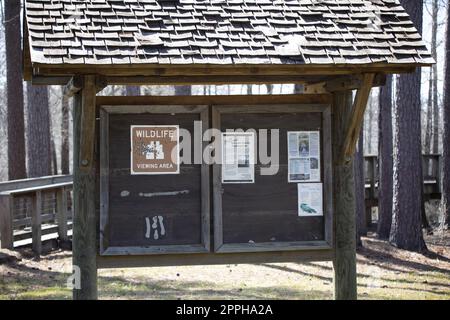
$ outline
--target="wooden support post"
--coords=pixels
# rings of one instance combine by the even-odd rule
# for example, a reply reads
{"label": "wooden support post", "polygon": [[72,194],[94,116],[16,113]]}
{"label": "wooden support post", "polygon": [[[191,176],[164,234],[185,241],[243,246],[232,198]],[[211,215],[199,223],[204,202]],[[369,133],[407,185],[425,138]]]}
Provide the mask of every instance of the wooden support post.
{"label": "wooden support post", "polygon": [[371,204],[367,205],[367,203],[365,209],[366,221],[366,225],[368,229],[371,228],[372,224],[372,206]]}
{"label": "wooden support post", "polygon": [[442,172],[443,168],[442,163],[442,156],[438,155],[436,157],[436,173],[437,193],[442,193],[442,182],[443,184],[442,177]]}
{"label": "wooden support post", "polygon": [[[373,156],[370,160],[369,175],[370,173],[370,190],[371,198],[375,200],[377,198],[376,191],[377,176],[376,173],[376,164],[377,158]],[[372,206],[370,206],[366,212],[367,216],[367,225],[369,228],[372,224]]]}
{"label": "wooden support post", "polygon": [[[73,298],[77,300],[90,300],[97,299],[97,268],[96,259],[97,249],[96,230],[97,228],[95,210],[95,189],[96,158],[94,155],[95,133],[95,112],[96,80],[95,76],[84,76],[84,86],[81,92],[75,95],[73,113],[74,131],[74,158],[73,163],[74,181],[73,194],[74,192],[73,213],[73,263],[75,272],[74,277],[79,276],[79,281],[75,280],[75,285],[73,291]],[[78,275],[76,270],[80,270]]]}
{"label": "wooden support post", "polygon": [[352,300],[357,298],[356,249],[356,230],[354,180],[354,174],[352,161],[341,161],[343,156],[343,146],[345,142],[346,127],[343,124],[347,123],[352,113],[352,91],[344,91],[334,94],[333,111],[333,157],[334,189],[334,200],[335,246],[334,269],[334,297],[338,300]]}
{"label": "wooden support post", "polygon": [[56,197],[57,211],[58,233],[59,239],[64,241],[68,240],[67,229],[67,192],[66,188],[62,187],[64,188],[59,188],[57,191]]}
{"label": "wooden support post", "polygon": [[13,249],[13,220],[12,216],[13,204],[13,198],[8,195],[0,195],[0,221],[1,243],[1,249]]}
{"label": "wooden support post", "polygon": [[36,191],[32,198],[31,214],[32,234],[32,249],[34,253],[38,256],[40,256],[42,251],[42,195],[41,191]]}
{"label": "wooden support post", "polygon": [[352,111],[346,123],[347,125],[346,131],[344,139],[343,150],[343,160],[345,161],[354,155],[356,148],[357,141],[362,127],[364,116],[371,90],[374,82],[375,74],[364,74],[361,86],[357,91],[354,103],[352,108],[348,106]]}

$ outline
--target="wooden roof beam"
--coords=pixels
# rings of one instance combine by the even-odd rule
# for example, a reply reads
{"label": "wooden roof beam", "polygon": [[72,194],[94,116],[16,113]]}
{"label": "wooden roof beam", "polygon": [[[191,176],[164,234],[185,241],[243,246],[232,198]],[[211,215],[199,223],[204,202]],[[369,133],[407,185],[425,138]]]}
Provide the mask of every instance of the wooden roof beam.
{"label": "wooden roof beam", "polygon": [[382,63],[357,65],[353,64],[334,65],[310,65],[306,64],[290,65],[241,65],[235,64],[225,65],[205,64],[185,65],[149,64],[131,64],[97,65],[45,64],[33,63],[33,74],[36,76],[71,76],[79,74],[95,74],[107,76],[157,76],[161,77],[206,76],[260,76],[264,77],[271,76],[301,76],[305,77],[318,76],[331,76],[336,77],[350,75],[360,75],[364,73],[407,73],[414,72],[417,67],[430,65],[408,64],[394,64]]}
{"label": "wooden roof beam", "polygon": [[207,76],[105,76],[108,85],[217,85],[240,84],[294,84],[298,83],[302,84],[313,79],[320,81],[327,77],[313,76],[308,77],[304,76],[286,75],[274,75],[270,76],[252,75],[248,76],[236,75],[232,76],[220,75],[211,75]]}
{"label": "wooden roof beam", "polygon": [[[305,85],[305,93],[330,93],[334,92],[352,90],[356,90],[360,89],[363,85],[365,75],[360,75],[356,76],[351,76],[341,77],[326,81],[322,82],[312,82],[309,84]],[[382,73],[377,73],[374,78],[373,82],[372,87],[378,87],[386,85],[386,75]]]}
{"label": "wooden roof beam", "polygon": [[369,74],[364,74],[362,81],[361,86],[357,91],[354,101],[350,119],[347,125],[344,142],[343,149],[344,162],[347,162],[353,155],[356,149],[357,141],[358,140],[360,131],[362,127],[364,116],[371,90],[373,86],[376,75],[372,73],[367,73]]}
{"label": "wooden roof beam", "polygon": [[[334,79],[325,83],[325,89],[329,92],[333,92],[349,90],[356,90],[360,89],[365,85],[364,81],[365,81],[366,74],[357,77],[353,77],[349,79]],[[386,75],[381,73],[377,73],[379,74],[375,74],[372,85],[372,87],[378,87],[386,85]]]}

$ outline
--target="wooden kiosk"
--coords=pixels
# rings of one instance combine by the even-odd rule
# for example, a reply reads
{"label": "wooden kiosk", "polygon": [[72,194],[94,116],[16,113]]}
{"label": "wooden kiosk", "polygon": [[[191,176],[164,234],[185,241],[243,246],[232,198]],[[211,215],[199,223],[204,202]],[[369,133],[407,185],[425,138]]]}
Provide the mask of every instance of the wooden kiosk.
{"label": "wooden kiosk", "polygon": [[[81,1],[25,0],[24,78],[38,85],[65,85],[65,94],[74,97],[74,191],[73,264],[80,269],[80,287],[74,288],[74,299],[97,299],[97,268],[244,263],[317,261],[332,260],[334,264],[335,299],[357,299],[354,186],[352,160],[371,87],[383,85],[386,74],[413,72],[419,67],[434,63],[420,36],[397,0],[316,2],[299,0],[239,0],[227,1],[173,0]],[[283,84],[303,84],[304,94],[291,95],[101,97],[96,94],[108,85]],[[203,156],[214,139],[206,139],[208,129],[219,131],[222,145],[244,145],[245,155],[235,168],[206,162]],[[276,175],[260,175],[268,166],[252,151],[257,149],[261,130],[277,131],[280,157]],[[192,158],[201,158],[200,162],[186,163],[167,159],[162,150],[173,143],[178,158],[181,133],[190,133],[198,143],[192,147]],[[313,181],[316,193],[309,197],[320,207],[320,211],[299,200],[303,189],[311,190]],[[234,136],[227,134],[230,129],[243,129],[248,135]],[[231,172],[243,168],[248,171],[237,174]]]}

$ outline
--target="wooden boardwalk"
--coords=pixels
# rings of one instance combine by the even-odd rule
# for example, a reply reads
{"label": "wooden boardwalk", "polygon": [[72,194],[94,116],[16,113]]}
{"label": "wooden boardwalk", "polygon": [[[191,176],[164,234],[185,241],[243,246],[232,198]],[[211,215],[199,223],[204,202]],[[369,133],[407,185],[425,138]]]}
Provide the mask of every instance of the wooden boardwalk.
{"label": "wooden boardwalk", "polygon": [[[441,161],[442,157],[438,154],[428,154],[423,156],[423,168],[424,190],[424,200],[427,201],[431,199],[440,199],[442,187],[441,182],[442,163]],[[365,196],[366,208],[374,207],[378,206],[378,185],[379,181],[378,158],[375,154],[374,156],[364,156],[365,178]]]}

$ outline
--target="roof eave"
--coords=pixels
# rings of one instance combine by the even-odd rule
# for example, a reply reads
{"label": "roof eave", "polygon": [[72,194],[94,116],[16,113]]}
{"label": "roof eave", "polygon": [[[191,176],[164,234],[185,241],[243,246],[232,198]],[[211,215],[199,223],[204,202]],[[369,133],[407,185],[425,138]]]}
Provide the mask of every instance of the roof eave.
{"label": "roof eave", "polygon": [[432,63],[410,63],[394,64],[384,63],[362,64],[297,64],[275,65],[239,64],[232,65],[212,64],[194,64],[176,65],[154,64],[126,64],[104,65],[78,64],[56,64],[32,63],[33,76],[54,77],[69,76],[87,74],[95,74],[103,76],[110,76],[133,77],[144,76],[165,77],[184,76],[182,77],[199,76],[247,76],[251,77],[280,76],[337,76],[368,73],[374,73],[397,74],[414,72],[416,68],[423,67],[429,67],[433,65]]}

